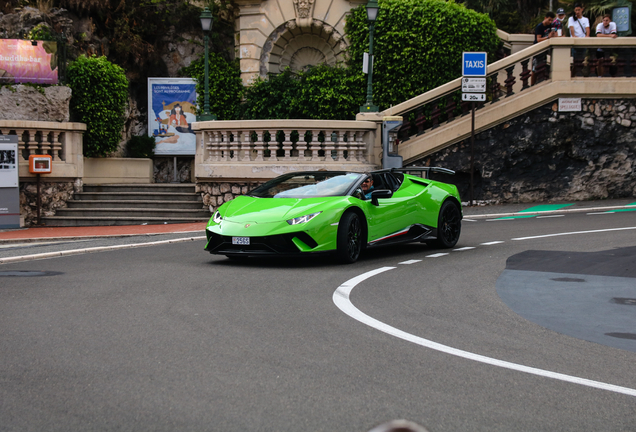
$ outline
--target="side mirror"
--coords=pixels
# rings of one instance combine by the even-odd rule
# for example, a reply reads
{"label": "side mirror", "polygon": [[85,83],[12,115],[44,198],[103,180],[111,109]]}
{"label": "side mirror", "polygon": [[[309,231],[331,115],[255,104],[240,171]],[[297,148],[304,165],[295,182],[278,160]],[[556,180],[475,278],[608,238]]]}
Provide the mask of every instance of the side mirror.
{"label": "side mirror", "polygon": [[371,196],[372,204],[376,206],[380,205],[379,204],[378,199],[384,199],[391,198],[393,194],[393,191],[384,189],[380,189],[382,190],[376,190],[372,191]]}

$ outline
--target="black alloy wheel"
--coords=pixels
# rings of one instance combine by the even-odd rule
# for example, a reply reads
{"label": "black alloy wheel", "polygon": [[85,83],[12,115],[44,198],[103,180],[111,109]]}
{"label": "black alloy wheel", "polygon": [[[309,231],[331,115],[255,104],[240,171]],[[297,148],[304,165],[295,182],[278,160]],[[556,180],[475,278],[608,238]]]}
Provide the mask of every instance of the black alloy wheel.
{"label": "black alloy wheel", "polygon": [[455,246],[459,239],[461,231],[461,212],[456,203],[452,201],[447,200],[443,204],[440,210],[437,231],[437,239],[434,246],[441,248],[450,248]]}
{"label": "black alloy wheel", "polygon": [[353,263],[357,261],[362,250],[363,236],[362,223],[359,216],[353,212],[346,212],[343,216],[340,221],[338,229],[337,246],[337,255],[339,260],[344,263]]}

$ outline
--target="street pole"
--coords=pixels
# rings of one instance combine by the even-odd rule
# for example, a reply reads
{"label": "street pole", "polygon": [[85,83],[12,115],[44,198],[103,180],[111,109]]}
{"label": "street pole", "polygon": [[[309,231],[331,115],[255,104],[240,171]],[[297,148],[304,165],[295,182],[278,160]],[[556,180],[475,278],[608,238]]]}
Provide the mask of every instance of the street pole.
{"label": "street pole", "polygon": [[473,207],[474,193],[474,151],[475,129],[475,104],[474,100],[471,104],[471,150],[470,173],[470,206]]}
{"label": "street pole", "polygon": [[213,20],[213,15],[207,6],[200,17],[203,33],[204,31],[204,102],[203,113],[197,117],[197,121],[217,120],[216,116],[210,113],[209,92],[209,32],[212,26]]}
{"label": "street pole", "polygon": [[375,23],[379,9],[379,6],[376,0],[369,0],[366,7],[368,23],[369,23],[369,53],[367,63],[367,71],[368,75],[367,84],[367,93],[366,104],[360,107],[360,112],[379,112],[379,107],[374,105],[373,104],[373,88],[372,84],[373,76],[373,40]]}

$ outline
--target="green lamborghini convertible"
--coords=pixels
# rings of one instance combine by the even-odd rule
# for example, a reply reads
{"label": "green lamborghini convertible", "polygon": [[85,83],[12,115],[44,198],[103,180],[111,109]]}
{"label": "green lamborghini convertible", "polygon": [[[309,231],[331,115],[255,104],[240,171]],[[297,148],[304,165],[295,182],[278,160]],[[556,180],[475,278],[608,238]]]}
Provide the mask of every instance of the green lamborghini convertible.
{"label": "green lamborghini convertible", "polygon": [[245,256],[280,255],[299,255],[326,252],[334,253],[342,263],[354,263],[365,248],[404,242],[426,242],[442,248],[450,248],[456,244],[460,236],[462,213],[459,194],[455,186],[426,178],[430,172],[454,173],[442,168],[404,168],[362,173],[327,171],[295,172],[282,175],[219,207],[206,227],[207,242],[205,250],[233,258]]}

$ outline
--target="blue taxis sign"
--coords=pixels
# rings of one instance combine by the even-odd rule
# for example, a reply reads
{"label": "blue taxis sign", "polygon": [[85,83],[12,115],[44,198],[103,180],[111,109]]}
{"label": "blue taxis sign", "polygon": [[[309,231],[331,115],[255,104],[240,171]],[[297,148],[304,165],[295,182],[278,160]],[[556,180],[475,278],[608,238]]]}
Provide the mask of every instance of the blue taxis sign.
{"label": "blue taxis sign", "polygon": [[463,52],[462,57],[462,76],[486,76],[487,72],[487,52]]}

